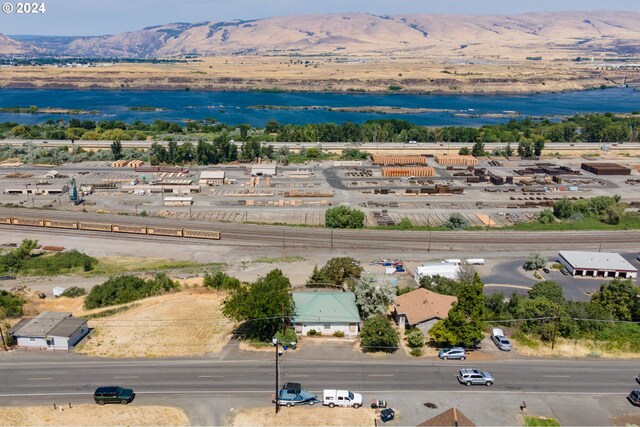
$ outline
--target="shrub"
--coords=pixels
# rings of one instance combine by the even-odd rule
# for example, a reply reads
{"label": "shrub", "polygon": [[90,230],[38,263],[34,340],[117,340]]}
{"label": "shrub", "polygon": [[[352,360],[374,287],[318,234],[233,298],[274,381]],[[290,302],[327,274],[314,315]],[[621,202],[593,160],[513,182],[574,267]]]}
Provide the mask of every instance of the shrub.
{"label": "shrub", "polygon": [[241,284],[239,280],[226,274],[222,272],[217,272],[212,275],[206,274],[204,278],[204,286],[213,288],[219,290],[230,290],[239,288]]}
{"label": "shrub", "polygon": [[406,339],[409,346],[414,349],[421,349],[424,345],[425,340],[424,339],[424,335],[421,330],[417,328],[413,328],[406,333]]}
{"label": "shrub", "polygon": [[542,268],[546,265],[546,259],[542,257],[539,253],[531,253],[525,260],[523,267],[525,270],[530,271],[536,270]]}
{"label": "shrub", "polygon": [[170,279],[163,273],[158,273],[154,279],[146,280],[130,275],[126,275],[109,278],[106,282],[93,288],[86,298],[84,305],[85,309],[91,309],[126,303],[156,295],[159,295],[179,288],[178,283]]}
{"label": "shrub", "polygon": [[345,337],[345,333],[342,331],[335,331],[333,334],[333,336],[339,338],[343,338]]}
{"label": "shrub", "polygon": [[410,354],[415,357],[420,357],[423,355],[423,351],[422,348],[415,348],[411,350]]}
{"label": "shrub", "polygon": [[282,331],[278,331],[275,335],[275,337],[278,341],[279,342],[290,347],[291,343],[297,343],[297,336],[294,329],[289,327],[290,328],[286,328],[285,332],[283,335]]}
{"label": "shrub", "polygon": [[365,217],[362,211],[355,209],[351,209],[346,206],[338,206],[334,208],[327,209],[325,213],[325,226],[329,228],[351,228],[349,229],[363,228]]}
{"label": "shrub", "polygon": [[391,353],[396,351],[399,343],[399,336],[397,331],[391,321],[384,315],[379,315],[367,319],[364,323],[361,334],[361,346],[364,352],[386,352]]}
{"label": "shrub", "polygon": [[451,230],[463,230],[469,228],[469,221],[463,216],[459,213],[452,213],[447,220],[443,225],[447,228]]}
{"label": "shrub", "polygon": [[397,224],[397,228],[403,229],[407,230],[412,228],[414,226],[413,225],[410,219],[406,217],[403,217],[401,221]]}
{"label": "shrub", "polygon": [[86,295],[86,289],[75,286],[66,289],[60,296],[74,298]]}
{"label": "shrub", "polygon": [[5,318],[10,318],[19,317],[23,315],[23,305],[25,304],[25,300],[19,296],[10,292],[4,290],[0,290],[0,319]]}
{"label": "shrub", "polygon": [[317,333],[318,332],[314,329],[310,329],[307,333],[308,336],[315,336]]}

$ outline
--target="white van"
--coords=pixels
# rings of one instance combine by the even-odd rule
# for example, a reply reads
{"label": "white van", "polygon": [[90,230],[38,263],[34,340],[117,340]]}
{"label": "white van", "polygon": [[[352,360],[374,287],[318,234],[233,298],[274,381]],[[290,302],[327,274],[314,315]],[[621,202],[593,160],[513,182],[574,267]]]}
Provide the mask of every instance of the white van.
{"label": "white van", "polygon": [[350,391],[346,390],[324,389],[322,404],[331,408],[338,406],[358,408],[362,406],[362,395],[358,393],[354,393]]}
{"label": "white van", "polygon": [[444,263],[448,263],[452,264],[459,265],[462,263],[461,259],[446,259],[442,262]]}

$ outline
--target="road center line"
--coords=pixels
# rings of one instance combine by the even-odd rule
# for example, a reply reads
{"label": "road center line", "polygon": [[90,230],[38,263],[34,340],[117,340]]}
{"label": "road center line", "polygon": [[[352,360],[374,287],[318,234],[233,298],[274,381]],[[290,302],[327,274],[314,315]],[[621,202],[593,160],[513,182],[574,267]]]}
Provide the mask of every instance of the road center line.
{"label": "road center line", "polygon": [[118,379],[131,379],[138,378],[138,376],[114,376],[111,378]]}
{"label": "road center line", "polygon": [[371,374],[367,376],[371,377],[393,377],[393,375],[391,374]]}
{"label": "road center line", "polygon": [[201,375],[197,377],[201,378],[222,378],[225,376],[219,375]]}
{"label": "road center line", "polygon": [[570,378],[570,376],[568,375],[543,375],[543,377],[550,378]]}
{"label": "road center line", "polygon": [[37,378],[38,377],[34,378],[27,378],[27,380],[51,380],[54,378],[50,377],[41,377]]}

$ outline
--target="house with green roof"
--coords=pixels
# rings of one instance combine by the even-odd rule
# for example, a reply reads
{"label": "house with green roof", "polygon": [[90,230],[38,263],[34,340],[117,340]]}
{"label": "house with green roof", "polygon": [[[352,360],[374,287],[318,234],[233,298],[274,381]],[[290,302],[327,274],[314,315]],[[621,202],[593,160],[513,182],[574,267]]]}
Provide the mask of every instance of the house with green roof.
{"label": "house with green roof", "polygon": [[344,332],[345,336],[358,336],[360,329],[360,317],[355,298],[355,294],[351,292],[319,292],[293,292],[292,296],[295,304],[295,314],[292,320],[296,333],[306,335],[312,329],[323,335],[332,335],[338,331]]}

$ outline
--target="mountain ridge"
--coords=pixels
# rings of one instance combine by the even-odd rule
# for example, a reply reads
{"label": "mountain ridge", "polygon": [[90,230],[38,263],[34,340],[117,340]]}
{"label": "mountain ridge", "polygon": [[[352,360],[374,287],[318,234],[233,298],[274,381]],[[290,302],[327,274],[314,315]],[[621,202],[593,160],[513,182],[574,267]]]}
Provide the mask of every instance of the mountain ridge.
{"label": "mountain ridge", "polygon": [[600,57],[607,55],[640,55],[640,12],[594,11],[574,12],[540,12],[506,16],[498,15],[407,14],[393,15],[376,15],[362,12],[288,16],[248,20],[181,22],[149,26],[142,29],[109,35],[73,37],[51,37],[41,36],[31,39],[15,40],[0,33],[0,55],[46,55],[135,58],[165,58],[189,55],[305,55],[428,58],[458,58],[481,57],[497,59],[522,59],[533,56],[564,58],[579,56]]}

